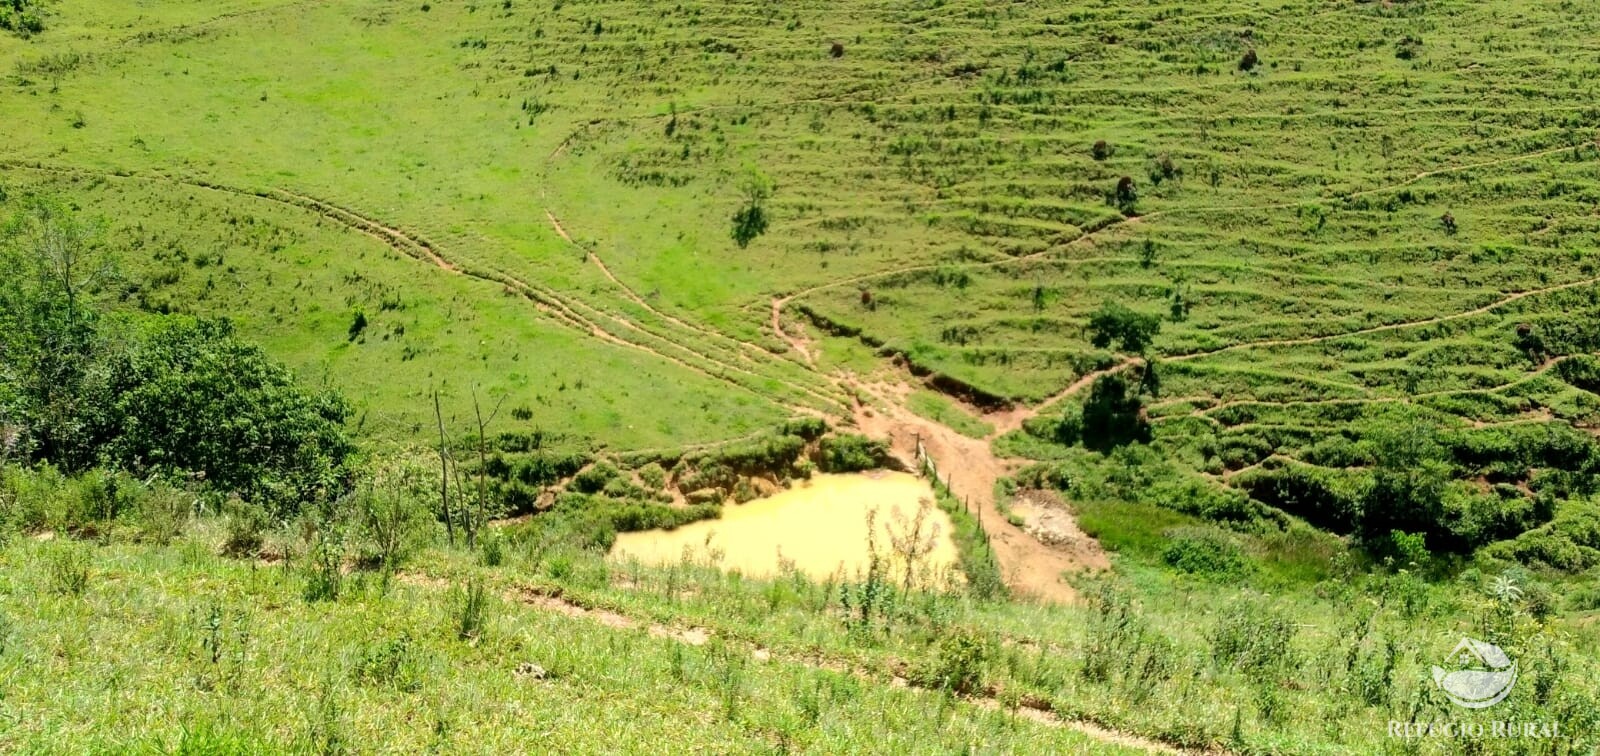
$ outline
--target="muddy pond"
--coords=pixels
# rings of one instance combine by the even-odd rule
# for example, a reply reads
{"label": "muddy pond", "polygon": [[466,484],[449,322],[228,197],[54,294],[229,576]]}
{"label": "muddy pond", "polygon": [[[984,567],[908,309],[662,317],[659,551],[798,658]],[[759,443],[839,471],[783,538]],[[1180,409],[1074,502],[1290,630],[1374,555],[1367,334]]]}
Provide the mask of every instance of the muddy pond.
{"label": "muddy pond", "polygon": [[837,575],[852,578],[865,573],[870,562],[868,513],[874,525],[876,549],[889,568],[889,578],[899,583],[904,573],[905,553],[913,553],[919,581],[948,582],[957,560],[950,518],[933,504],[934,493],[927,482],[909,473],[878,471],[865,473],[816,475],[774,495],[739,505],[724,506],[720,519],[701,521],[669,531],[657,530],[618,534],[612,556],[658,566],[690,561],[713,565],[754,577],[770,577],[782,574],[785,562],[818,581]]}

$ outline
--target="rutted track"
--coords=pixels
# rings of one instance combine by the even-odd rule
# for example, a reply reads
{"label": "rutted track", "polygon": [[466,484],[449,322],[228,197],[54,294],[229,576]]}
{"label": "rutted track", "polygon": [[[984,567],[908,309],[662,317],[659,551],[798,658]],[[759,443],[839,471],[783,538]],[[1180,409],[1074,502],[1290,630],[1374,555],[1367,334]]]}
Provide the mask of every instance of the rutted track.
{"label": "rutted track", "polygon": [[[543,286],[532,284],[503,271],[470,269],[446,258],[438,246],[420,235],[387,224],[340,205],[299,193],[282,189],[250,190],[206,180],[118,171],[98,171],[19,160],[0,160],[0,167],[29,170],[65,176],[116,179],[186,186],[281,204],[312,213],[380,241],[408,257],[424,262],[447,272],[496,284],[534,303],[554,321],[612,344],[645,352],[702,375],[743,389],[795,412],[809,414],[816,411],[811,407],[783,402],[727,375],[734,372],[757,381],[776,381],[790,390],[843,411],[847,408],[839,398],[827,396],[811,388],[762,375],[652,333],[621,315],[605,312]],[[634,331],[661,345],[641,343],[622,338],[602,325],[608,320],[616,328]],[[701,359],[715,370],[693,363]]]}
{"label": "rutted track", "polygon": [[[621,291],[628,300],[669,325],[689,332],[694,339],[704,339],[705,343],[693,350],[707,359],[714,359],[709,353],[712,344],[730,350],[746,364],[765,362],[776,365],[780,363],[805,369],[809,366],[782,357],[769,350],[718,331],[689,322],[654,307],[635,291],[615,276],[595,251],[575,241],[555,214],[546,207],[544,211],[554,231],[566,242],[584,253],[587,260],[593,263],[606,279]],[[770,377],[775,381],[821,401],[844,406],[839,398],[826,395],[812,388],[781,377]],[[734,367],[730,361],[730,368],[757,375],[742,367]],[[684,342],[672,341],[679,347],[688,348]],[[828,385],[837,388],[835,381],[827,380]],[[661,338],[670,340],[666,335],[654,334]]]}
{"label": "rutted track", "polygon": [[[864,664],[859,661],[829,657],[818,653],[802,654],[773,651],[758,644],[701,626],[681,627],[637,618],[624,613],[574,600],[559,589],[530,585],[515,585],[500,592],[503,600],[538,610],[596,623],[617,631],[642,631],[654,638],[664,639],[692,646],[700,646],[717,636],[724,643],[738,646],[758,661],[783,663],[846,674],[871,682],[881,682],[886,676],[891,687],[915,687],[905,671],[905,664],[892,659],[886,660],[886,669]],[[1058,713],[1049,701],[1023,695],[1016,701],[1014,713],[1039,725],[1070,729],[1102,743],[1164,754],[1199,753],[1142,736],[1113,729],[1090,720],[1071,718]],[[425,590],[443,590],[449,582],[431,575],[404,571],[396,577],[402,582]],[[990,688],[964,696],[962,700],[978,708],[993,710],[1002,707],[1002,691]]]}

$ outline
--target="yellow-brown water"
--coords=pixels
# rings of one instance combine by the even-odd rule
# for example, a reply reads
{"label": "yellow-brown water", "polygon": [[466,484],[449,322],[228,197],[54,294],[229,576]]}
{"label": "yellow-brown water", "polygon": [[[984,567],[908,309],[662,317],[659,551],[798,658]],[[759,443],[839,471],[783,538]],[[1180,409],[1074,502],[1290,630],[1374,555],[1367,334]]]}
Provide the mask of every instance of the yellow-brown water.
{"label": "yellow-brown water", "polygon": [[[909,550],[907,544],[921,544],[913,550],[928,552],[917,558],[919,581],[943,582],[942,573],[952,572],[957,559],[949,516],[932,504],[934,494],[927,482],[900,471],[853,474],[823,474],[796,483],[793,488],[741,505],[723,507],[722,518],[698,522],[670,531],[658,530],[619,534],[612,554],[654,565],[678,564],[686,558],[699,563],[710,563],[754,577],[770,577],[782,573],[781,562],[790,562],[802,572],[820,581],[838,573],[850,578],[865,572],[869,564],[868,513],[875,510],[876,550],[889,566],[890,580],[903,580],[905,559],[896,554]],[[922,519],[920,527],[915,525],[920,510]]]}

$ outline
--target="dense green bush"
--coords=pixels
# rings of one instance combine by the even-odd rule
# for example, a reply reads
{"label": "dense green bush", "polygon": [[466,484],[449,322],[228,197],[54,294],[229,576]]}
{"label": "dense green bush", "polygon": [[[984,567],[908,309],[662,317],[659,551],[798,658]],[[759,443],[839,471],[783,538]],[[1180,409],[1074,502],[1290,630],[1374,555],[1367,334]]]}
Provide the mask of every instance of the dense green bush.
{"label": "dense green bush", "polygon": [[1212,662],[1218,668],[1231,668],[1243,672],[1259,684],[1276,682],[1275,672],[1294,669],[1293,640],[1296,634],[1296,625],[1292,618],[1272,606],[1252,601],[1240,601],[1221,613],[1209,635],[1212,648]]}
{"label": "dense green bush", "polygon": [[821,456],[819,467],[823,472],[834,473],[853,472],[880,468],[887,465],[890,458],[887,444],[858,434],[840,434],[822,439],[821,448]]}
{"label": "dense green bush", "polygon": [[1591,503],[1572,503],[1570,511],[1562,513],[1549,523],[1524,533],[1512,540],[1498,543],[1486,550],[1487,555],[1513,560],[1530,565],[1540,565],[1572,573],[1582,572],[1600,564],[1600,511]]}
{"label": "dense green bush", "polygon": [[146,319],[104,318],[97,308],[112,278],[110,263],[97,254],[93,234],[57,205],[34,200],[0,230],[0,427],[19,456],[80,472],[102,464],[145,476],[197,474],[214,490],[237,493],[287,514],[305,502],[340,495],[348,484],[346,465],[354,450],[342,425],[350,410],[336,393],[305,390],[287,369],[235,338],[227,321],[199,321],[178,317]]}
{"label": "dense green bush", "polygon": [[301,387],[287,369],[266,357],[258,348],[238,341],[227,321],[193,321],[177,317],[159,322],[107,359],[101,455],[107,461],[141,474],[197,472],[208,484],[267,505],[281,513],[295,512],[305,502],[339,495],[349,484],[347,465],[355,450],[342,425],[350,411],[341,397],[331,392],[312,392]]}
{"label": "dense green bush", "polygon": [[601,461],[578,473],[572,480],[571,489],[580,493],[593,494],[602,491],[610,483],[620,475],[620,471],[609,462]]}
{"label": "dense green bush", "polygon": [[86,536],[117,537],[159,544],[167,543],[178,534],[193,514],[198,502],[192,493],[159,480],[141,481],[119,471],[93,470],[70,476],[47,463],[32,469],[8,466],[0,469],[0,530],[13,529],[27,532],[54,531]]}
{"label": "dense green bush", "polygon": [[42,3],[37,0],[0,0],[0,31],[9,31],[25,38],[44,31]]}
{"label": "dense green bush", "polygon": [[420,455],[408,455],[384,462],[371,471],[368,477],[357,485],[345,504],[354,520],[360,539],[359,561],[389,572],[396,570],[414,553],[429,542],[438,522],[438,514],[433,510],[437,470],[431,469]]}
{"label": "dense green bush", "polygon": [[1143,403],[1136,390],[1120,373],[1096,377],[1082,410],[1081,436],[1084,446],[1101,452],[1129,443],[1146,442],[1150,439],[1149,425],[1143,414]]}
{"label": "dense green bush", "polygon": [[1089,319],[1092,346],[1103,349],[1116,344],[1124,351],[1134,353],[1143,353],[1162,326],[1160,316],[1139,313],[1117,302],[1105,302]]}
{"label": "dense green bush", "polygon": [[1204,528],[1183,528],[1170,531],[1164,535],[1170,540],[1162,553],[1162,560],[1169,566],[1181,572],[1216,578],[1236,577],[1245,572],[1248,565],[1239,546],[1223,532]]}

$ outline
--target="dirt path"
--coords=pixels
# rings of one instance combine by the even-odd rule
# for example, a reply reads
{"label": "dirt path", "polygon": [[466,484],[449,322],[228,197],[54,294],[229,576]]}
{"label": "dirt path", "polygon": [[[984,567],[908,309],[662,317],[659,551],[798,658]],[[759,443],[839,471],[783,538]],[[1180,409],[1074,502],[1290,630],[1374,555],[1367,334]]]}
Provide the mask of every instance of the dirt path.
{"label": "dirt path", "polygon": [[[576,242],[553,212],[546,208],[545,213],[556,233],[571,246],[583,252],[587,260],[593,263],[606,279],[618,289],[629,300],[661,320],[712,342],[720,342],[742,358],[747,365],[757,362],[796,364],[760,346],[700,325],[686,321],[656,308],[643,299],[638,293],[618,278],[592,249]],[[771,376],[767,378],[795,390],[832,404],[845,407],[840,397],[827,396],[814,387],[798,384],[781,377]],[[759,377],[745,368],[716,358],[705,350],[656,334],[661,338],[706,360],[723,365],[727,368]],[[838,388],[832,381],[823,381],[830,387]]]}
{"label": "dirt path", "polygon": [[1100,377],[1119,373],[1144,362],[1140,357],[1126,357],[1113,366],[1089,373],[1084,375],[1060,391],[1037,404],[1027,407],[1018,407],[986,414],[982,417],[995,428],[985,440],[992,441],[1007,433],[1020,429],[1024,422],[1037,416],[1051,407],[1091,386]]}
{"label": "dirt path", "polygon": [[747,360],[752,354],[764,358],[776,357],[771,351],[761,346],[729,335],[723,332],[684,320],[653,306],[612,272],[601,257],[590,248],[576,242],[559,219],[547,208],[545,212],[553,228],[560,237],[572,246],[584,252],[586,259],[593,263],[602,274],[630,300],[653,315],[671,324],[714,340],[723,341],[733,348],[742,351]]}
{"label": "dirt path", "polygon": [[1109,568],[1109,559],[1093,541],[1079,553],[1070,553],[1047,546],[1001,516],[995,505],[995,486],[998,480],[1013,473],[1010,463],[995,456],[988,441],[963,436],[940,424],[911,413],[891,398],[884,388],[860,385],[860,392],[877,400],[877,407],[857,405],[856,424],[871,437],[887,438],[896,457],[910,469],[917,469],[916,446],[918,440],[947,480],[947,487],[960,499],[971,504],[991,540],[1003,578],[1016,596],[1051,603],[1070,603],[1076,599],[1076,591],[1062,578],[1062,574]]}
{"label": "dirt path", "polygon": [[803,338],[789,334],[782,326],[782,318],[783,304],[779,298],[772,298],[770,326],[776,336],[800,354],[807,365],[814,366],[815,362]]}

